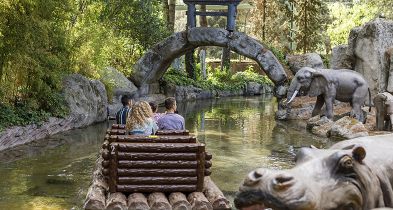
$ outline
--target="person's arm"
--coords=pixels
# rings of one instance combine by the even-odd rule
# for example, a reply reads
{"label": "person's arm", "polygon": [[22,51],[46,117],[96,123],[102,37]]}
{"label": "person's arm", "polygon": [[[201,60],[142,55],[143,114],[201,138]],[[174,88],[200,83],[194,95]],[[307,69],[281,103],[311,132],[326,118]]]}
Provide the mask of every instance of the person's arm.
{"label": "person's arm", "polygon": [[185,130],[185,120],[183,116],[182,119],[182,129]]}

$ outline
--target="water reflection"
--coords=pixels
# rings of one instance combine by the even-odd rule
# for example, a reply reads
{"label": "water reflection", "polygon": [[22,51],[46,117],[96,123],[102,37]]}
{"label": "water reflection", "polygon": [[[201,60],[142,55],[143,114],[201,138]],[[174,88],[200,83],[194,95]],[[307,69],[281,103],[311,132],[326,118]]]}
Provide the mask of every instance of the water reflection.
{"label": "water reflection", "polygon": [[[186,127],[197,136],[199,140],[206,143],[207,149],[213,155],[212,178],[227,196],[233,196],[245,174],[256,167],[266,167],[274,169],[289,168],[292,164],[293,155],[297,148],[306,145],[325,146],[330,143],[325,139],[317,138],[307,133],[304,126],[299,126],[299,122],[278,122],[274,121],[275,103],[275,98],[268,97],[229,98],[199,101],[178,104],[179,113],[186,117]],[[0,209],[80,209],[89,184],[92,168],[103,139],[107,126],[106,122],[86,128],[74,130],[43,140],[24,145],[0,154],[0,173],[2,177],[0,184]]]}

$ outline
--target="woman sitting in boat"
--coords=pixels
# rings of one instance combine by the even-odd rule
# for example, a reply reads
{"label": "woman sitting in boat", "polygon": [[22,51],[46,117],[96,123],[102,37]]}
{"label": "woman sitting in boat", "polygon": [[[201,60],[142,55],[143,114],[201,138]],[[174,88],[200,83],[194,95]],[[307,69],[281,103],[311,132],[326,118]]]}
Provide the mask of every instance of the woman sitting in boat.
{"label": "woman sitting in boat", "polygon": [[155,134],[155,133],[158,129],[158,127],[152,118],[153,114],[153,113],[150,106],[148,102],[142,101],[138,101],[140,102],[136,102],[132,108],[132,110],[127,119],[126,124],[126,128],[129,132],[130,135],[150,135]]}

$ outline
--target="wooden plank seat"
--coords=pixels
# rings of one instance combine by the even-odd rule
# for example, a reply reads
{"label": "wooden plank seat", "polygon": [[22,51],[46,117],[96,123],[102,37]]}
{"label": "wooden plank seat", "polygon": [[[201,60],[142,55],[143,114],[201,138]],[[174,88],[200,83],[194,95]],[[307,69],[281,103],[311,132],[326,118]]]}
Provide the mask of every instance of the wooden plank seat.
{"label": "wooden plank seat", "polygon": [[[148,137],[138,136],[121,136],[126,138],[114,138],[110,141],[112,134],[103,145],[102,160],[103,173],[108,181],[110,192],[136,193],[167,192],[202,192],[204,177],[211,174],[210,168],[212,164],[211,161],[212,155],[205,153],[205,145],[196,141],[194,137],[192,143],[162,142],[147,141]],[[175,140],[187,136],[160,136],[154,139]]]}

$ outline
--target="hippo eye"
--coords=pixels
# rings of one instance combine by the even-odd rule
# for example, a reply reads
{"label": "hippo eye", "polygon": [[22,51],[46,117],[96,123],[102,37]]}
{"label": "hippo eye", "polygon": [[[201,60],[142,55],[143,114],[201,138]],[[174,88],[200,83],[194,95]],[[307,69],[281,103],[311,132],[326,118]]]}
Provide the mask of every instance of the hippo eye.
{"label": "hippo eye", "polygon": [[353,162],[352,158],[348,156],[343,156],[345,157],[341,158],[340,162],[340,166],[343,168],[349,169],[353,167]]}
{"label": "hippo eye", "polygon": [[304,79],[304,77],[302,76],[298,76],[298,80],[300,81]]}

